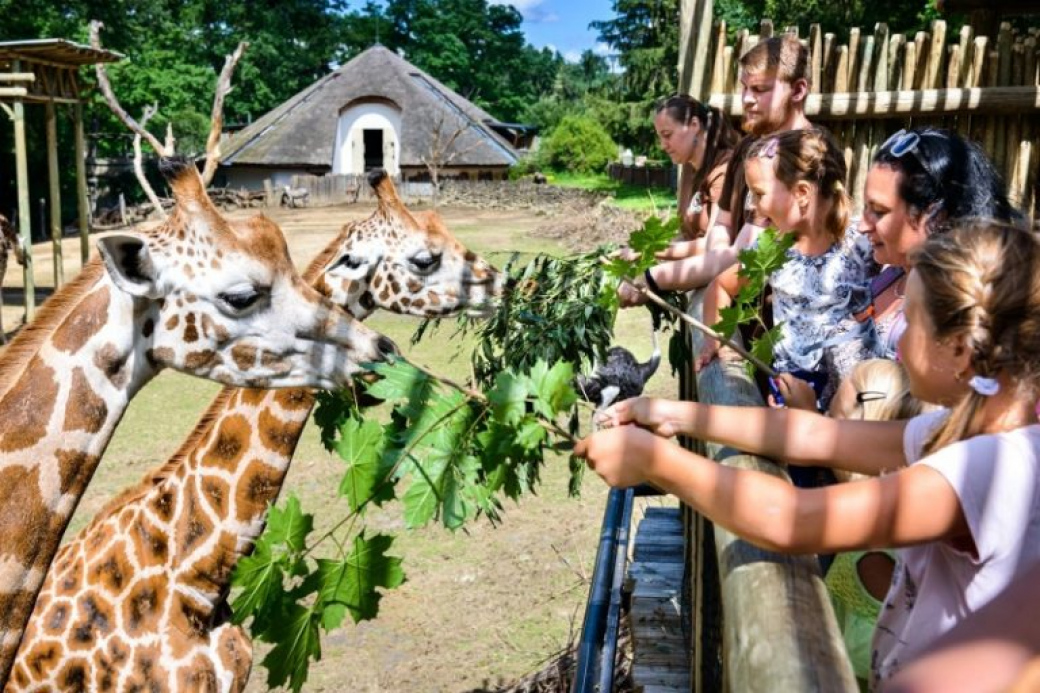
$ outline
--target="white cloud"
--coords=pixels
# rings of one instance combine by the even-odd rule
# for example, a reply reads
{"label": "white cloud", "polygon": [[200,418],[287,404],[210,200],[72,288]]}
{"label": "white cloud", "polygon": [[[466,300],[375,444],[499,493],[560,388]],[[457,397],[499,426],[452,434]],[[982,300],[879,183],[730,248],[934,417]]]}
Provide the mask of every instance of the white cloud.
{"label": "white cloud", "polygon": [[582,52],[577,50],[572,50],[562,54],[565,60],[570,63],[576,63],[580,60]]}
{"label": "white cloud", "polygon": [[597,55],[604,56],[608,56],[612,53],[611,48],[607,43],[599,42],[595,44],[592,50]]}
{"label": "white cloud", "polygon": [[558,21],[559,17],[556,13],[546,8],[541,7],[545,0],[489,0],[491,4],[506,4],[511,5],[520,12],[525,21],[536,23],[549,23]]}

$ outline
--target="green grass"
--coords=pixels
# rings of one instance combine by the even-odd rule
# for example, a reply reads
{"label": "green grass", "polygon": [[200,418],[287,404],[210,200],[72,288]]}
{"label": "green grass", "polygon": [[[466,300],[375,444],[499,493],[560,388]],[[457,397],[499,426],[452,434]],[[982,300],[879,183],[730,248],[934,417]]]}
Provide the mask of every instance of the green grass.
{"label": "green grass", "polygon": [[556,172],[548,174],[548,182],[563,187],[572,187],[610,194],[614,198],[612,204],[623,209],[649,211],[676,206],[675,195],[669,188],[640,186],[622,183],[611,179],[605,174],[580,174],[568,172]]}

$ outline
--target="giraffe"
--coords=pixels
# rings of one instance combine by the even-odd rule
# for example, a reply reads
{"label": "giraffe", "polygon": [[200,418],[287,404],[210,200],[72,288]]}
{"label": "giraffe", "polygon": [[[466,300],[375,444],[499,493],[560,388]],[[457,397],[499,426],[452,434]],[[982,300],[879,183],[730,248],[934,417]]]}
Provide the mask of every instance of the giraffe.
{"label": "giraffe", "polygon": [[395,349],[389,340],[359,323],[306,284],[292,266],[280,228],[262,216],[232,226],[215,211],[191,162],[165,159],[161,167],[170,182],[177,205],[168,221],[150,232],[110,235],[98,241],[99,254],[74,279],[45,302],[33,323],[22,329],[7,348],[0,363],[0,541],[0,682],[5,681],[38,591],[65,528],[131,397],[162,368],[168,367],[228,384],[257,387],[330,387],[348,384],[357,363],[382,359]]}
{"label": "giraffe", "polygon": [[[262,530],[267,509],[275,501],[314,402],[311,389],[271,390],[225,388],[215,399],[178,451],[163,465],[105,507],[86,528],[60,550],[35,607],[7,691],[69,689],[128,691],[240,691],[246,684],[252,660],[252,642],[241,628],[229,624],[226,600],[231,572]],[[389,178],[379,171],[371,177],[379,208],[368,219],[347,225],[304,273],[320,291],[360,318],[379,308],[417,316],[442,316],[463,311],[480,314],[501,288],[501,274],[451,236],[436,211],[413,215],[402,205]]]}
{"label": "giraffe", "polygon": [[[26,257],[23,242],[16,229],[5,216],[0,215],[0,308],[2,308],[2,284],[6,273],[9,253],[13,251],[16,259],[19,264],[24,266]],[[2,315],[0,315],[0,344],[7,344],[7,336],[2,324]]]}

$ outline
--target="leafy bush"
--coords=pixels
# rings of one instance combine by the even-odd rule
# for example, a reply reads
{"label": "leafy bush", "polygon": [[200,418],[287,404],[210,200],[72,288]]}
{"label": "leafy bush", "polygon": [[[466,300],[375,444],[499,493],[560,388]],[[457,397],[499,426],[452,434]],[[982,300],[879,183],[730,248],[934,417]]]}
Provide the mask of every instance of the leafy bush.
{"label": "leafy bush", "polygon": [[602,125],[594,119],[583,116],[568,116],[563,118],[542,144],[542,158],[554,169],[586,173],[602,171],[608,163],[615,158],[617,150],[616,146]]}

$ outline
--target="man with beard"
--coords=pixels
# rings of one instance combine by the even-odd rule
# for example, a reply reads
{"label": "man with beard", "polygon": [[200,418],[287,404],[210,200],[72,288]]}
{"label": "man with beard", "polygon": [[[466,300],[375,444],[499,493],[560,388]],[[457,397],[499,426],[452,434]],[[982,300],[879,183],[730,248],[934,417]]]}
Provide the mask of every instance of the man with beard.
{"label": "man with beard", "polygon": [[748,192],[744,174],[744,159],[751,144],[758,138],[789,130],[812,128],[805,114],[805,103],[810,89],[809,50],[791,35],[769,38],[757,44],[740,58],[743,113],[742,129],[748,134],[736,148],[728,169],[720,201],[720,210],[717,226],[724,226],[729,234],[729,240],[740,249],[749,245],[763,228],[768,225],[768,220],[756,218],[747,198]]}
{"label": "man with beard", "polygon": [[[754,210],[750,209],[744,173],[744,160],[751,144],[758,138],[789,130],[813,128],[803,111],[810,87],[809,50],[791,35],[761,41],[740,58],[743,110],[742,129],[748,134],[736,147],[729,163],[719,201],[717,218],[711,228],[704,253],[683,259],[663,262],[647,270],[644,279],[635,284],[644,284],[655,291],[686,291],[708,285],[714,277],[737,261],[739,251],[749,246],[769,223],[767,219],[755,219]],[[622,307],[644,304],[647,300],[641,292],[623,283],[618,292]]]}

